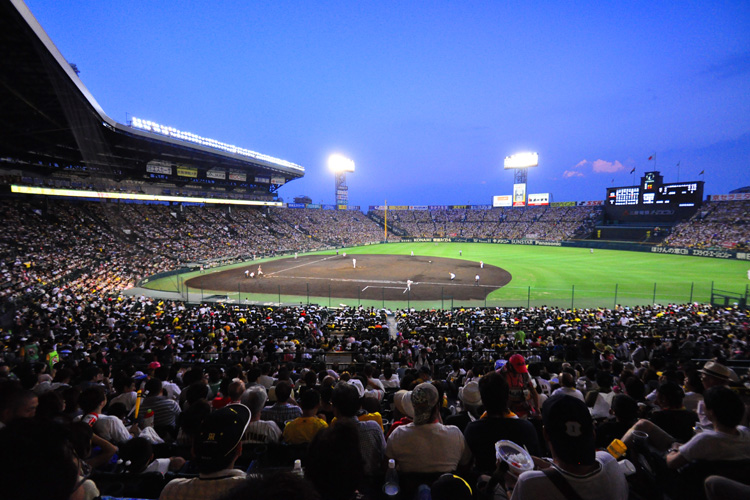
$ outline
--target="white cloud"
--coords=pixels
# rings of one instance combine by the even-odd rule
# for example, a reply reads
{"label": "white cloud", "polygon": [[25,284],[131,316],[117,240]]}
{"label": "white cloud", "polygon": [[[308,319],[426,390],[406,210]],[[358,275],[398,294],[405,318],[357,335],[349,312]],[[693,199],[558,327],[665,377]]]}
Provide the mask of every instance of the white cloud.
{"label": "white cloud", "polygon": [[592,167],[594,172],[599,173],[611,173],[620,171],[625,169],[625,167],[620,161],[609,162],[599,159],[592,163]]}
{"label": "white cloud", "polygon": [[584,174],[581,172],[573,170],[565,170],[563,174],[563,178],[580,177],[584,177]]}
{"label": "white cloud", "polygon": [[589,162],[585,159],[576,164],[574,168],[580,169],[581,168],[585,167]]}

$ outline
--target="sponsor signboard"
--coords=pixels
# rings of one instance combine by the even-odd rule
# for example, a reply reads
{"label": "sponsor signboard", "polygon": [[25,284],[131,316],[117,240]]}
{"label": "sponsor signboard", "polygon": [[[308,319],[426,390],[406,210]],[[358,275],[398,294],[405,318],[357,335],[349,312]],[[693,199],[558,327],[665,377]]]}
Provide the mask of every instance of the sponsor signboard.
{"label": "sponsor signboard", "polygon": [[198,169],[193,167],[177,166],[176,171],[177,169],[177,176],[195,178],[197,178],[198,174]]}
{"label": "sponsor signboard", "polygon": [[226,179],[226,171],[218,169],[211,169],[213,170],[209,170],[205,173],[207,178],[224,180]]}
{"label": "sponsor signboard", "polygon": [[275,184],[280,185],[285,184],[285,179],[284,177],[272,176],[270,180],[271,182],[271,184]]}
{"label": "sponsor signboard", "polygon": [[288,203],[287,206],[289,208],[293,208],[298,209],[307,207],[304,205],[306,204],[297,203]]}
{"label": "sponsor signboard", "polygon": [[735,194],[715,195],[711,195],[710,198],[711,201],[731,201],[750,200],[750,193],[733,193]]}
{"label": "sponsor signboard", "polygon": [[519,207],[525,206],[526,202],[526,183],[521,183],[519,184],[514,184],[513,193],[513,207]]}
{"label": "sponsor signboard", "polygon": [[513,199],[512,195],[498,195],[493,197],[493,207],[511,207],[513,204]]}
{"label": "sponsor signboard", "polygon": [[263,183],[268,184],[271,182],[271,178],[270,177],[262,176],[255,176],[255,182],[258,183]]}
{"label": "sponsor signboard", "polygon": [[540,193],[536,194],[528,194],[528,206],[544,206],[549,205],[549,193]]}
{"label": "sponsor signboard", "polygon": [[229,180],[244,182],[246,182],[247,178],[247,177],[246,173],[231,170],[229,174]]}
{"label": "sponsor signboard", "polygon": [[172,169],[171,165],[161,162],[154,161],[148,163],[146,167],[146,172],[164,175],[172,175]]}

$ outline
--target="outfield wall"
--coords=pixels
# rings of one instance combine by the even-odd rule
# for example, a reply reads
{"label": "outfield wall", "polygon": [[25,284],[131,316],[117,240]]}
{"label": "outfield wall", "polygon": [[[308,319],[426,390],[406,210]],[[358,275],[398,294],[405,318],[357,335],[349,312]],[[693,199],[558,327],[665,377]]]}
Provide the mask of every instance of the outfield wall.
{"label": "outfield wall", "polygon": [[418,238],[402,237],[400,242],[448,242],[471,243],[483,243],[545,246],[560,247],[589,248],[632,251],[677,255],[696,256],[723,259],[750,261],[750,251],[745,252],[722,249],[706,249],[654,246],[635,243],[592,240],[548,240],[526,239],[490,238]]}

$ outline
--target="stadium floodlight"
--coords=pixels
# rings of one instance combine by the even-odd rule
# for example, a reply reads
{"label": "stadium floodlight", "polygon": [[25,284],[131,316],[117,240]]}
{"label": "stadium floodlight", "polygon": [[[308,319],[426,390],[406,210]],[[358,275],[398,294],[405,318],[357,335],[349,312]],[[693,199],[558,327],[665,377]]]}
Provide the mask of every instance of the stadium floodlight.
{"label": "stadium floodlight", "polygon": [[354,162],[350,159],[340,154],[331,154],[328,159],[328,166],[335,176],[335,198],[337,207],[345,209],[348,204],[348,188],[346,184],[346,172],[354,172],[355,168]]}
{"label": "stadium floodlight", "polygon": [[130,123],[131,127],[160,134],[172,138],[194,143],[203,146],[209,147],[230,153],[266,161],[273,164],[290,168],[304,173],[304,167],[282,159],[277,158],[236,146],[223,143],[215,140],[202,137],[188,132],[184,132],[171,127],[167,127],[147,120],[143,120],[134,116]]}
{"label": "stadium floodlight", "polygon": [[533,167],[538,166],[538,153],[532,152],[524,152],[505,157],[504,164],[504,169],[516,169]]}
{"label": "stadium floodlight", "polygon": [[331,154],[328,159],[328,165],[330,170],[335,173],[350,172],[354,172],[355,166],[353,160],[347,158],[342,155],[338,154]]}

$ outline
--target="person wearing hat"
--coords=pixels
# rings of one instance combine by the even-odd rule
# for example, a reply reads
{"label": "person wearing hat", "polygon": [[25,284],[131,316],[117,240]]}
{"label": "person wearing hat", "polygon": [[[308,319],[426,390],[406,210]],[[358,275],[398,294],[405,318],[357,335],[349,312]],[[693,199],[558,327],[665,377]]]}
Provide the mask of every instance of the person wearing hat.
{"label": "person wearing hat", "polygon": [[[713,360],[706,362],[703,368],[699,370],[701,381],[705,390],[717,386],[729,386],[730,382],[737,382],[738,378],[735,372],[729,368]],[[700,423],[703,428],[712,428],[712,424],[707,415],[704,401],[698,401],[696,411]]]}
{"label": "person wearing hat", "polygon": [[[542,408],[543,434],[553,459],[552,463],[540,465],[542,469],[524,472],[518,478],[512,490],[511,500],[520,500],[544,498],[546,500],[565,500],[574,496],[562,492],[569,488],[583,500],[596,499],[626,500],[630,491],[623,471],[615,459],[606,451],[596,451],[594,425],[588,408],[583,401],[568,395],[557,395],[546,400]],[[536,460],[537,464],[544,461]]]}
{"label": "person wearing hat", "polygon": [[413,408],[411,405],[411,391],[403,390],[399,390],[394,395],[393,401],[397,414],[401,417],[397,420],[394,420],[388,430],[385,436],[386,440],[388,439],[395,429],[402,425],[406,425],[413,422],[414,412]]}
{"label": "person wearing hat", "polygon": [[414,412],[414,422],[400,426],[391,433],[386,445],[386,458],[395,460],[400,472],[423,473],[453,472],[462,467],[468,466],[471,461],[471,453],[460,430],[456,427],[442,424],[439,417],[440,399],[438,390],[432,383],[426,382],[418,385],[412,390],[410,399]]}
{"label": "person wearing hat", "polygon": [[537,412],[539,405],[539,399],[538,394],[529,375],[525,360],[523,356],[519,354],[513,354],[508,361],[498,372],[505,377],[510,389],[508,402],[509,408],[512,411],[520,418],[526,418]]}
{"label": "person wearing hat", "polygon": [[192,499],[211,500],[220,498],[232,489],[242,484],[246,477],[245,472],[234,468],[235,462],[242,452],[242,438],[250,420],[250,411],[246,406],[239,404],[232,404],[211,413],[204,419],[193,447],[200,476],[193,478],[178,478],[170,481],[164,488],[158,500],[188,500]]}
{"label": "person wearing hat", "polygon": [[469,423],[478,419],[481,415],[481,411],[482,401],[479,389],[479,384],[475,381],[470,381],[464,386],[459,388],[458,393],[459,399],[462,404],[462,409],[454,415],[448,416],[445,420],[446,425],[453,425],[457,427],[463,432]]}

